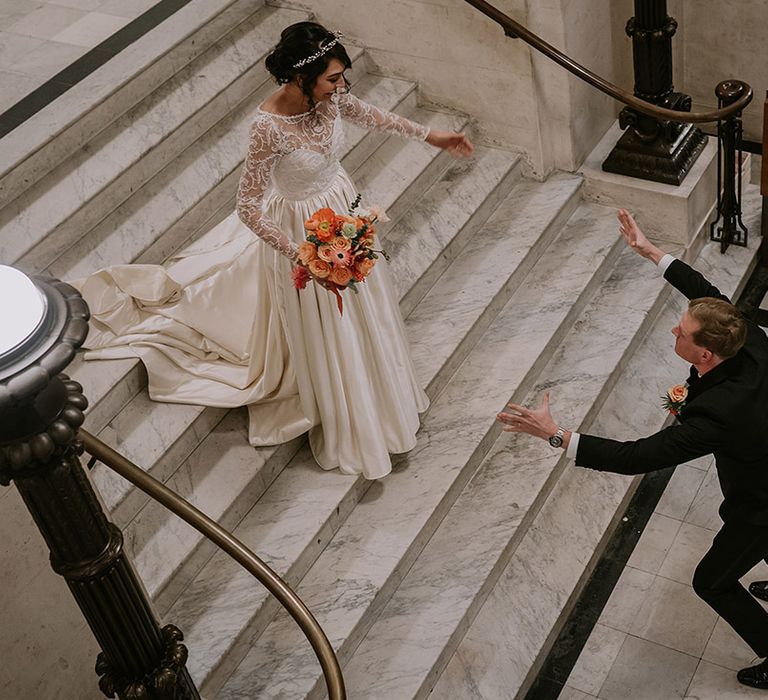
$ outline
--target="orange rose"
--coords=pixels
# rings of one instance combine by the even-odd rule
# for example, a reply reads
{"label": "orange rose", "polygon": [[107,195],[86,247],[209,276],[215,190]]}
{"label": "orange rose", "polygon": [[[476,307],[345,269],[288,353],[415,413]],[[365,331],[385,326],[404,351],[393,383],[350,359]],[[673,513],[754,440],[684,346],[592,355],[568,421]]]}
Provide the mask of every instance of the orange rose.
{"label": "orange rose", "polygon": [[309,262],[317,257],[317,247],[313,243],[305,241],[298,246],[298,257],[302,264],[306,266]]}
{"label": "orange rose", "polygon": [[323,279],[327,278],[331,272],[331,267],[329,263],[323,260],[317,258],[309,262],[308,267],[312,275],[318,278]]}
{"label": "orange rose", "polygon": [[668,390],[667,395],[672,402],[677,403],[681,403],[685,401],[688,395],[688,390],[685,386],[681,385],[675,385]]}
{"label": "orange rose", "polygon": [[346,287],[352,279],[352,273],[350,269],[346,267],[334,267],[331,271],[329,277],[330,280],[341,287]]}

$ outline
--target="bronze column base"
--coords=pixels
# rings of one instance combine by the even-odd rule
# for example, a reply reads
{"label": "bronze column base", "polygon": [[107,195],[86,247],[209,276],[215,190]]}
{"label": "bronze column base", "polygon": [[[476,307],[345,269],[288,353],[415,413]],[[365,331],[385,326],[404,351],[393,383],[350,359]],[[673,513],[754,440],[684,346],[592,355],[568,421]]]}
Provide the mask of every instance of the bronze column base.
{"label": "bronze column base", "polygon": [[706,145],[707,137],[700,129],[692,125],[685,125],[677,139],[671,142],[661,138],[650,144],[642,140],[634,130],[628,129],[621,137],[603,164],[603,170],[632,177],[675,185],[680,185]]}

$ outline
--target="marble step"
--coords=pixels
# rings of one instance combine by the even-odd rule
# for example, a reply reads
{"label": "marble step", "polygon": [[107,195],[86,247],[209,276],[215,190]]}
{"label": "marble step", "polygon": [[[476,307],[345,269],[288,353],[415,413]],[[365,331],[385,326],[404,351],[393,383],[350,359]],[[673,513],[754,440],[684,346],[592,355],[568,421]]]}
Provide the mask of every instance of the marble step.
{"label": "marble step", "polygon": [[[433,696],[469,700],[524,697],[601,553],[636,486],[638,479],[583,469],[561,462],[553,473],[556,482],[530,518],[526,531],[519,537],[516,549],[473,621],[464,627],[468,630],[432,690]],[[653,326],[636,347],[630,358],[616,366],[611,393],[585,413],[583,409],[584,381],[575,376],[552,379],[552,390],[559,416],[584,430],[621,439],[632,439],[661,429],[667,415],[659,407],[659,398],[669,386],[687,375],[687,365],[673,353],[670,331],[684,310],[686,301],[672,289]],[[693,265],[733,297],[746,281],[755,262],[757,240],[752,242],[749,249],[731,248],[723,257],[715,244],[707,244]],[[757,207],[744,217],[751,230],[758,230]],[[627,288],[625,307],[636,307],[640,296]],[[640,260],[642,276],[652,278],[655,270]],[[592,365],[602,362],[604,355],[596,355]],[[627,406],[633,407],[628,421]]]}
{"label": "marble step", "polygon": [[[214,129],[185,153],[163,173],[138,192],[78,245],[49,268],[50,273],[62,279],[82,277],[104,266],[129,262],[161,263],[173,252],[201,231],[201,224],[208,221],[212,214],[226,210],[226,203],[233,203],[251,112],[249,107],[225,121],[220,129]],[[146,377],[137,360],[115,360],[87,364],[79,355],[69,369],[71,376],[82,383],[91,403],[86,426],[91,431],[99,432],[123,405],[146,384]],[[360,96],[384,107],[412,115],[415,108],[415,92],[410,82],[367,76],[360,81],[357,92]],[[368,138],[361,132],[354,132],[349,142],[350,152]],[[425,144],[412,144],[417,146],[423,156]],[[410,144],[401,143],[403,149]]]}
{"label": "marble step", "polygon": [[264,4],[261,0],[193,0],[121,52],[2,139],[0,151],[0,208],[6,206],[54,168],[80,149],[102,130],[161,85]]}
{"label": "marble step", "polygon": [[[283,493],[292,493],[292,502],[312,513],[305,522],[274,521],[275,514],[263,512],[259,502],[236,531],[293,582],[302,578],[299,563],[321,556],[311,569],[311,582],[301,581],[298,589],[335,639],[332,618],[335,613],[349,618],[369,610],[368,604],[385,583],[393,584],[407,567],[406,558],[416,555],[473,472],[494,436],[495,428],[484,411],[472,411],[473,405],[485,404],[495,393],[510,394],[487,369],[500,360],[498,349],[480,341],[425,416],[415,449],[403,458],[386,480],[373,484],[345,521],[338,521],[337,509],[345,514],[360,496],[357,482],[339,483],[335,499],[324,503],[287,468],[276,481]],[[230,585],[238,575],[234,567],[224,572],[227,562],[221,561],[208,577],[195,580],[189,592],[169,614],[168,619],[184,619],[197,677],[204,679],[209,668],[216,671],[203,687],[210,696],[226,698],[271,692],[280,697],[281,684],[272,685],[276,675],[265,670],[274,663],[274,655],[263,656],[273,646],[277,657],[286,649],[269,637],[253,642],[274,610],[269,606],[264,614],[265,595],[240,574],[239,593],[230,605],[217,591],[216,576],[225,576]],[[592,278],[614,257],[614,249],[577,224],[563,232],[563,241],[579,250],[594,250],[594,258],[586,264],[573,257],[569,261],[571,273],[561,291],[562,303],[542,307],[542,294],[533,279],[546,279],[551,273],[552,258],[542,259],[529,284],[520,287],[509,305],[521,305],[542,318],[526,352],[506,370],[515,375],[511,387],[530,382],[542,355],[553,351],[583,300],[585,286],[589,291]],[[218,668],[214,667],[227,647],[209,645],[217,623],[213,618],[225,605],[231,607],[230,616],[248,610],[254,618]],[[292,676],[295,682],[315,682],[315,662],[289,655],[280,671]],[[333,581],[321,593],[336,600],[320,603],[314,579],[329,576]],[[205,595],[216,596],[207,615],[204,608]],[[456,403],[468,407],[467,415],[456,415]],[[342,527],[325,548],[336,524]],[[245,659],[237,668],[232,664],[246,651]],[[444,323],[450,323],[451,309],[444,310]],[[261,676],[254,666],[262,666],[267,677]],[[294,480],[292,487],[283,487],[282,481]],[[420,376],[422,383],[430,383],[430,376]],[[302,643],[292,649],[301,655]],[[267,521],[274,526],[268,530],[263,527]],[[271,541],[278,533],[283,541]],[[343,566],[337,562],[348,556]]]}
{"label": "marble step", "polygon": [[263,99],[274,87],[262,62],[283,27],[307,16],[297,11],[263,8],[243,22],[99,134],[0,213],[0,257],[30,272],[38,272],[48,266],[155,175],[245,99]]}
{"label": "marble step", "polygon": [[406,325],[411,341],[412,358],[420,376],[434,376],[429,388],[433,394],[438,394],[464,360],[479,336],[483,335],[498,314],[527,278],[534,266],[578,206],[581,183],[580,178],[565,174],[552,176],[543,187],[540,183],[523,182],[510,193],[486,223],[455,256],[442,275],[407,318]]}
{"label": "marble step", "polygon": [[[230,505],[242,500],[244,489],[239,481],[231,477],[212,479],[202,465],[218,463],[211,455],[224,454],[203,444],[200,451],[209,456],[189,455],[221,419],[225,412],[221,409],[151,402],[146,394],[140,393],[100,434],[101,438],[193,502],[214,518],[225,520],[227,526],[233,526],[239,521],[238,510]],[[158,595],[162,591],[161,607],[164,600],[174,597],[180,582],[189,578],[189,573],[179,574],[179,567],[195,572],[206,555],[198,547],[211,555],[213,550],[198,534],[180,523],[172,523],[159,527],[168,517],[163,508],[152,502],[108,469],[100,465],[93,470],[93,478],[114,519],[121,525],[127,525],[126,540],[144,582],[151,594]],[[421,203],[426,208],[437,213],[458,202],[467,208],[466,219],[471,211],[475,220],[488,216],[499,198],[504,197],[515,180],[509,174],[517,172],[518,156],[493,149],[479,148],[469,171],[466,163],[457,163],[445,173],[441,181],[425,194]],[[251,449],[252,462],[266,465],[264,473],[275,474],[294,452],[273,448]],[[438,257],[442,251],[430,241],[432,229],[425,221],[421,228],[410,231],[412,237],[423,241],[422,250],[425,257]],[[242,417],[225,421],[213,432],[226,432],[225,423],[236,424],[239,438],[247,448],[247,431]],[[457,215],[446,229],[446,235],[451,226],[457,236],[464,219]],[[248,489],[248,502],[253,503],[262,493],[256,487]],[[261,474],[259,478],[262,490],[272,481]],[[401,258],[395,251],[393,269],[400,268]],[[479,184],[472,175],[477,172],[483,172],[483,181]],[[262,470],[252,467],[242,472],[257,474]],[[226,488],[212,488],[212,482],[224,483]],[[231,462],[228,456],[221,468],[226,469]],[[195,561],[186,560],[191,552]],[[447,189],[441,185],[445,182],[451,183]],[[174,584],[166,591],[172,578]]]}

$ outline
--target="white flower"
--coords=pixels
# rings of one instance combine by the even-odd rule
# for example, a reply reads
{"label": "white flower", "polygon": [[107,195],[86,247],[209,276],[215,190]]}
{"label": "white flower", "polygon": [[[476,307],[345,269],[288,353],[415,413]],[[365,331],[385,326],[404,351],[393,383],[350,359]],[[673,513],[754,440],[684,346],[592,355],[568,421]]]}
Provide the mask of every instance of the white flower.
{"label": "white flower", "polygon": [[356,228],[355,224],[347,222],[347,223],[343,224],[341,228],[341,235],[348,239],[354,238],[357,232],[357,228]]}
{"label": "white flower", "polygon": [[375,205],[370,207],[367,214],[370,218],[374,218],[383,223],[391,220],[389,218],[386,214],[385,210],[379,206]]}

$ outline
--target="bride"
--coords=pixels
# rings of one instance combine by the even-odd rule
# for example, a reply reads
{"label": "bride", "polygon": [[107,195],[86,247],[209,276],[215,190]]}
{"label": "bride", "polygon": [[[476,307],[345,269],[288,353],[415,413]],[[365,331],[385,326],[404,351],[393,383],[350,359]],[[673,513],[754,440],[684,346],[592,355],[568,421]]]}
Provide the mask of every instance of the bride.
{"label": "bride", "polygon": [[86,359],[140,357],[147,369],[151,399],[221,407],[249,406],[249,441],[255,446],[279,444],[308,431],[312,453],[321,467],[376,479],[391,471],[390,455],[413,449],[420,414],[429,402],[415,377],[402,322],[385,261],[380,259],[357,293],[346,292],[343,318],[338,312],[335,298],[318,279],[301,292],[293,288],[291,270],[299,263],[298,247],[305,237],[303,222],[323,206],[345,214],[358,193],[338,161],[342,153],[342,119],[364,127],[424,141],[458,156],[470,156],[473,146],[463,134],[435,131],[361,101],[349,93],[344,71],[352,65],[338,35],[311,21],[286,27],[265,65],[280,86],[257,110],[250,132],[250,142],[238,190],[237,211],[165,265],[123,265],[110,267],[76,283],[93,313]]}

